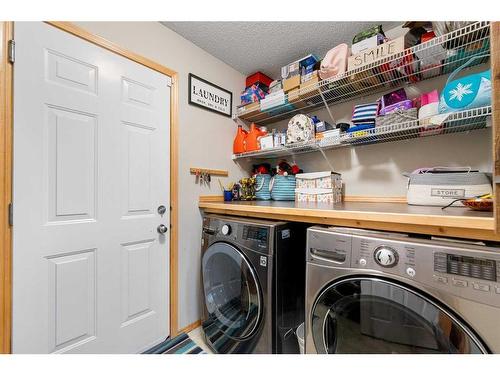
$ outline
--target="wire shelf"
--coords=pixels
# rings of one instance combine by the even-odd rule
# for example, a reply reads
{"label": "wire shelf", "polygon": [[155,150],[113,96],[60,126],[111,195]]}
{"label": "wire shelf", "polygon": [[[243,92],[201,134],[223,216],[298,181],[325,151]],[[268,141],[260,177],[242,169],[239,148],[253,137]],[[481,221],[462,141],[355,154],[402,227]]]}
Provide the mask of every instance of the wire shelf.
{"label": "wire shelf", "polygon": [[285,94],[285,98],[277,98],[275,102],[268,103],[271,109],[266,112],[261,112],[257,102],[252,110],[235,116],[235,120],[243,120],[263,125],[290,118],[294,113],[307,113],[314,109],[344,102],[370,94],[436,77],[442,75],[448,74],[473,57],[478,57],[471,66],[486,63],[490,56],[490,23],[486,21],[480,21],[405,50],[401,52],[378,60],[368,65],[347,72],[332,78],[318,82],[306,83],[301,85],[299,90]]}
{"label": "wire shelf", "polygon": [[[270,149],[247,152],[233,155],[233,160],[247,158],[257,158],[266,159],[279,158],[298,154],[345,147],[397,141],[464,132],[475,130],[482,129],[488,126],[488,119],[492,111],[491,106],[487,106],[474,109],[442,115],[438,115],[430,118],[408,121],[394,124],[386,125],[350,133],[342,133],[337,137],[332,137],[300,143],[287,145]],[[439,125],[435,122],[440,116],[444,116],[440,120]],[[428,125],[431,120],[433,125]]]}

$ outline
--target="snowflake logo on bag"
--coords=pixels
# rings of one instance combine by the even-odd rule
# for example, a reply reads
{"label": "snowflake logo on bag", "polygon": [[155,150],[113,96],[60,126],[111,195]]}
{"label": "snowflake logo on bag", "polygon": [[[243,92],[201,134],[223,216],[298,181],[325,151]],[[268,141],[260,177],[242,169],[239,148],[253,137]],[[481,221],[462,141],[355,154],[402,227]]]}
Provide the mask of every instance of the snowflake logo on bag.
{"label": "snowflake logo on bag", "polygon": [[469,89],[472,85],[473,84],[469,84],[463,85],[462,83],[458,83],[456,88],[450,91],[449,92],[450,95],[451,93],[450,100],[458,99],[458,101],[461,101],[465,95],[467,95],[473,93],[473,91]]}

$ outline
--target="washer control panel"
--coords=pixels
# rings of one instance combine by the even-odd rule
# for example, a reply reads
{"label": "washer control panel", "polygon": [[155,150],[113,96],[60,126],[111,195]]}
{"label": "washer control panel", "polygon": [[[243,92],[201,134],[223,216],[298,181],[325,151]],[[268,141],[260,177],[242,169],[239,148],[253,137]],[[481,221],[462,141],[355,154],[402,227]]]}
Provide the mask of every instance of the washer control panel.
{"label": "washer control panel", "polygon": [[[333,267],[348,268],[367,274],[391,276],[406,279],[408,283],[417,287],[428,288],[440,293],[449,294],[480,303],[500,307],[500,248],[489,247],[473,243],[468,243],[443,239],[432,239],[412,238],[407,235],[357,230],[346,228],[308,228],[308,262],[314,261]],[[345,255],[342,261],[331,259],[341,249]]]}
{"label": "washer control panel", "polygon": [[[238,243],[238,245],[258,252],[267,253],[271,251],[276,229],[273,223],[254,223],[248,220],[233,220],[223,217],[208,215],[203,218],[202,237],[202,246],[207,247],[212,243],[218,241],[223,241],[231,243]],[[286,227],[281,232],[287,232],[290,236],[290,229]]]}
{"label": "washer control panel", "polygon": [[398,274],[407,277],[414,278],[417,273],[417,266],[415,260],[415,247],[411,244],[405,244],[393,242],[385,242],[374,238],[360,237],[353,237],[352,242],[353,262],[352,266],[356,268],[367,269],[373,269],[394,274]]}
{"label": "washer control panel", "polygon": [[434,270],[437,272],[464,277],[473,278],[486,281],[490,281],[497,282],[497,263],[495,260],[476,257],[453,254],[449,254],[444,252],[434,252]]}
{"label": "washer control panel", "polygon": [[445,287],[461,291],[462,294],[472,294],[476,296],[488,299],[493,297],[500,305],[500,260],[497,259],[499,254],[487,254],[483,256],[479,256],[459,254],[442,251],[435,251],[434,256],[433,281]]}

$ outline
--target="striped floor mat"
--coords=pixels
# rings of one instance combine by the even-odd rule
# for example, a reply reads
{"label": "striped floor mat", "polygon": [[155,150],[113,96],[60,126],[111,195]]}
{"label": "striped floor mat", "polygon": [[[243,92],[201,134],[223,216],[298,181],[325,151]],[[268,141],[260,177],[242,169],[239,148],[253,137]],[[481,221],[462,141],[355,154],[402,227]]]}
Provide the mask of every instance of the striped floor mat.
{"label": "striped floor mat", "polygon": [[184,333],[172,339],[168,339],[145,352],[142,354],[206,354],[195,342],[191,340],[187,334]]}

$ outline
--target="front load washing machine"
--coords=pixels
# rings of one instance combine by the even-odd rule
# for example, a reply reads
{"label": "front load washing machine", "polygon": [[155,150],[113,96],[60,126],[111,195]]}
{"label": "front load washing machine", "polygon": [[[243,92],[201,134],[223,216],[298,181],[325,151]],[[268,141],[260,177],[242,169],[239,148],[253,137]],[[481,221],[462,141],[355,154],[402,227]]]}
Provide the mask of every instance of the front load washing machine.
{"label": "front load washing machine", "polygon": [[304,321],[305,267],[305,240],[306,228],[301,224],[245,219],[227,216],[207,215],[203,219],[202,250],[203,315],[202,320],[202,329],[207,345],[218,353],[299,353],[299,348],[293,331]]}
{"label": "front load washing machine", "polygon": [[306,299],[306,353],[362,353],[500,353],[500,248],[443,239],[416,239],[403,234],[368,231],[356,229],[310,227],[307,234]]}

